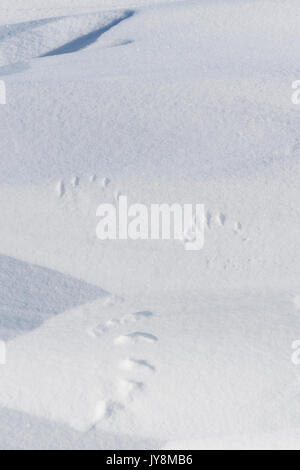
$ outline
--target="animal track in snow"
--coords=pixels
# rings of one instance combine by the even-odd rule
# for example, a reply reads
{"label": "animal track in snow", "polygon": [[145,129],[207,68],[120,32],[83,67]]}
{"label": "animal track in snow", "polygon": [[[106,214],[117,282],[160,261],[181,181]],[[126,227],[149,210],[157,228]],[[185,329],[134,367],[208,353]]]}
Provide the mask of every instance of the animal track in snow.
{"label": "animal track in snow", "polygon": [[109,307],[122,304],[124,301],[124,299],[123,298],[116,295],[111,295],[105,299],[103,304],[105,307]]}
{"label": "animal track in snow", "polygon": [[228,217],[225,213],[221,212],[213,214],[212,212],[208,211],[206,213],[206,228],[211,231],[214,227],[220,229],[233,229],[233,233],[237,236],[240,236],[242,242],[247,242],[250,240],[243,232],[243,228],[242,224],[238,221],[234,221]]}
{"label": "animal track in snow", "polygon": [[220,214],[217,214],[215,218],[217,225],[222,226],[224,226],[226,221],[226,216],[222,213],[218,213]]}
{"label": "animal track in snow", "polygon": [[133,343],[138,343],[142,342],[149,343],[154,343],[158,341],[157,337],[149,333],[141,332],[134,332],[126,335],[121,335],[115,339],[115,344],[119,345],[123,345]]}
{"label": "animal track in snow", "polygon": [[98,325],[94,328],[90,329],[87,330],[88,335],[94,338],[101,336],[103,334],[108,331],[108,330],[109,329],[102,325]]}
{"label": "animal track in snow", "polygon": [[234,226],[234,230],[235,234],[237,234],[241,233],[242,229],[242,226],[240,222],[235,222]]}
{"label": "animal track in snow", "polygon": [[213,217],[211,213],[208,211],[206,214],[206,224],[208,229],[211,229],[211,225]]}
{"label": "animal track in snow", "polygon": [[[214,213],[208,210],[205,214],[205,229],[211,231],[215,228],[222,229],[230,228],[231,227],[236,235],[241,235],[243,230],[240,222],[231,220],[226,214],[222,212],[218,212]],[[190,227],[186,231],[184,234],[183,239],[184,242],[190,242],[195,240],[195,226],[197,222],[194,220]],[[242,241],[248,241],[248,239],[244,237]]]}
{"label": "animal track in snow", "polygon": [[117,392],[121,400],[132,401],[133,397],[134,394],[139,391],[143,390],[144,386],[144,383],[140,381],[131,380],[123,379],[119,379],[117,388]]}
{"label": "animal track in snow", "polygon": [[154,366],[147,361],[142,359],[140,359],[126,358],[120,362],[120,369],[127,371],[131,371],[137,369],[146,369],[150,370],[154,372],[156,370]]}
{"label": "animal track in snow", "polygon": [[[93,187],[97,188],[98,183],[102,190],[106,190],[111,184],[111,180],[107,177],[102,178],[99,182],[97,174],[94,174],[81,179],[78,175],[71,177],[68,184],[62,180],[57,183],[55,188],[55,192],[58,198],[62,198],[68,194],[69,191],[72,196],[72,192],[70,189],[74,190],[74,188],[80,187],[87,190],[90,186],[90,190]],[[118,202],[119,198],[121,195],[120,191],[112,188],[112,193],[109,198],[113,198],[115,202]],[[86,179],[86,182],[83,180]]]}
{"label": "animal track in snow", "polygon": [[94,412],[94,416],[93,419],[94,425],[96,425],[105,419],[107,419],[111,417],[114,413],[123,409],[124,409],[124,405],[120,402],[109,400],[107,401],[103,400],[99,400],[96,404]]}
{"label": "animal track in snow", "polygon": [[241,223],[239,222],[235,222],[234,227],[234,234],[237,236],[241,236],[241,241],[244,242],[244,243],[249,241],[249,238],[245,236],[243,236],[243,228]]}
{"label": "animal track in snow", "polygon": [[118,379],[116,386],[117,401],[109,400],[107,401],[103,400],[99,400],[96,404],[94,411],[93,422],[93,427],[96,426],[104,420],[108,419],[116,413],[121,411],[125,409],[127,404],[132,402],[135,393],[142,390],[144,386],[143,382],[140,382],[132,380],[122,379]]}
{"label": "animal track in snow", "polygon": [[74,188],[78,186],[79,186],[80,180],[78,176],[76,176],[72,178],[71,183]]}
{"label": "animal track in snow", "polygon": [[57,184],[56,189],[56,193],[59,198],[62,198],[64,196],[65,192],[65,186],[63,181],[59,181]]}
{"label": "animal track in snow", "polygon": [[103,324],[99,324],[93,329],[88,331],[89,335],[93,337],[96,337],[108,331],[112,328],[116,326],[139,321],[143,319],[147,319],[151,318],[154,314],[149,311],[139,311],[139,312],[127,314],[119,318],[112,318],[108,320]]}
{"label": "animal track in snow", "polygon": [[104,189],[108,187],[110,183],[110,179],[106,177],[102,179],[102,186]]}
{"label": "animal track in snow", "polygon": [[[113,339],[113,343],[118,346],[123,346],[120,350],[116,349],[115,353],[120,356],[117,366],[118,370],[114,389],[108,400],[99,400],[95,405],[93,421],[94,426],[109,418],[119,412],[126,411],[126,409],[133,401],[136,395],[144,391],[145,387],[145,378],[157,371],[156,368],[148,359],[131,356],[123,357],[123,347],[137,346],[142,343],[155,344],[159,339],[152,334],[142,331],[135,331],[127,334],[122,334]],[[153,312],[146,310],[143,310],[132,313],[126,314],[117,318],[111,318],[99,325],[88,333],[95,338],[116,328],[121,329],[130,324],[142,320],[147,321],[154,316]]]}
{"label": "animal track in snow", "polygon": [[107,45],[107,47],[119,47],[129,45],[134,43],[134,41],[132,40],[118,40],[116,41],[115,41]]}
{"label": "animal track in snow", "polygon": [[153,315],[154,314],[150,311],[139,311],[139,312],[128,314],[122,317],[120,321],[122,323],[134,322],[138,321],[142,319],[148,319],[152,317]]}

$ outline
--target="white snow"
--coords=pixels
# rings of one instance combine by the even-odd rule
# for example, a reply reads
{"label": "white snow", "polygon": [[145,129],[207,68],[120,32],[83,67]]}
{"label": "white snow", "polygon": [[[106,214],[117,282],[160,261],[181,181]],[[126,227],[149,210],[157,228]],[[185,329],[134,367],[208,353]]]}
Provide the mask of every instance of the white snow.
{"label": "white snow", "polygon": [[[6,365],[0,365],[0,445],[1,449],[80,448],[124,449],[129,448],[300,448],[300,369],[292,359],[300,332],[300,265],[299,108],[291,103],[292,81],[299,79],[300,63],[297,48],[300,14],[297,0],[216,1],[104,0],[2,0],[0,8],[0,80],[6,80],[6,105],[0,105],[0,268],[0,340],[6,340]],[[131,203],[204,203],[206,208],[205,249],[189,252],[177,241],[99,241],[96,236],[98,204],[115,202],[124,194]]]}

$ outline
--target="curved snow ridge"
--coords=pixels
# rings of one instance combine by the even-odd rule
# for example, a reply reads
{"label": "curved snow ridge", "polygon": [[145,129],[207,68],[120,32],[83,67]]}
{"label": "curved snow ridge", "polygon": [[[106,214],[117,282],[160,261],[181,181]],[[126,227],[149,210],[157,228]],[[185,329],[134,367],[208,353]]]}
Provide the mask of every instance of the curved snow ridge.
{"label": "curved snow ridge", "polygon": [[54,316],[76,307],[103,297],[107,297],[108,293],[99,287],[91,285],[70,276],[65,275],[57,271],[34,265],[0,254],[0,339],[6,341],[33,330],[39,327],[46,321]]}
{"label": "curved snow ridge", "polygon": [[48,18],[41,20],[4,26],[0,27],[0,67],[14,63],[27,61],[33,58],[76,52],[89,46],[99,39],[100,36],[135,14],[134,10],[113,11],[63,17]]}

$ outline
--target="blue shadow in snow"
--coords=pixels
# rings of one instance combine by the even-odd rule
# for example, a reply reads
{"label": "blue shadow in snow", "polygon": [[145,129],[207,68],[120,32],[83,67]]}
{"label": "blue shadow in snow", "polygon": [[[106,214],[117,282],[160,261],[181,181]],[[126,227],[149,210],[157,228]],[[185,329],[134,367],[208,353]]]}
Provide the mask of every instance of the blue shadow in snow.
{"label": "blue shadow in snow", "polygon": [[29,69],[30,68],[29,64],[21,62],[17,62],[19,63],[15,63],[4,66],[0,66],[0,77],[4,76],[11,75],[23,72]]}
{"label": "blue shadow in snow", "polygon": [[91,285],[67,275],[62,274],[56,271],[23,262],[13,258],[2,255],[0,255],[0,340],[9,340],[19,335],[35,329],[41,325],[48,319],[63,312],[108,295],[108,293],[99,287]]}
{"label": "blue shadow in snow", "polygon": [[126,11],[123,16],[110,22],[109,24],[85,35],[79,37],[72,41],[67,43],[62,46],[51,51],[39,57],[48,57],[60,55],[73,53],[84,49],[92,44],[97,41],[99,37],[125,20],[133,16],[136,13],[133,11]]}

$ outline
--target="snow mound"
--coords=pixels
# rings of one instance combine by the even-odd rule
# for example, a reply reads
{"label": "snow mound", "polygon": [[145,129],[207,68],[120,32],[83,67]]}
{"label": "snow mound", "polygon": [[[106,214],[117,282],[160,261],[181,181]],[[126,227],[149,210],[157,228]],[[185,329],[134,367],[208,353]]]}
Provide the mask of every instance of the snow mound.
{"label": "snow mound", "polygon": [[2,26],[0,28],[0,66],[3,66],[14,63],[27,61],[33,58],[43,56],[74,52],[82,49],[90,45],[94,42],[103,34],[121,22],[134,14],[133,10],[122,10],[124,11],[105,12],[75,16],[50,18],[22,23]]}
{"label": "snow mound", "polygon": [[0,338],[3,340],[11,339],[21,333],[27,332],[40,326],[48,319],[53,316],[80,305],[104,296],[108,295],[105,291],[98,287],[91,286],[86,283],[52,270],[29,264],[6,256],[0,255]]}

